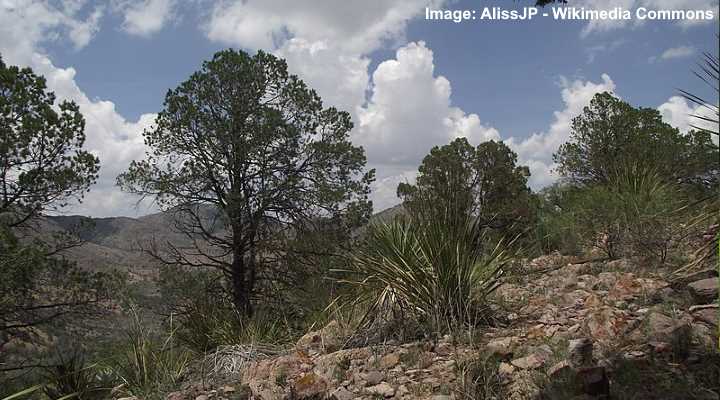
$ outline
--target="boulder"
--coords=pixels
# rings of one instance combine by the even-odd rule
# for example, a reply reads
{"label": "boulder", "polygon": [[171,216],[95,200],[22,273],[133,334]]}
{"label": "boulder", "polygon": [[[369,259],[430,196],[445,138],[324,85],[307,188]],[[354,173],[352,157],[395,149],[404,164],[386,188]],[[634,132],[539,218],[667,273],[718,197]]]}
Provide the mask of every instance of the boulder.
{"label": "boulder", "polygon": [[708,278],[700,280],[688,284],[688,288],[696,303],[697,304],[703,304],[712,303],[718,296],[718,288],[719,282],[718,278]]}
{"label": "boulder", "polygon": [[314,352],[330,353],[339,350],[343,344],[343,336],[342,329],[338,322],[333,320],[320,330],[309,332],[300,338],[296,344],[296,348],[309,353]]}
{"label": "boulder", "polygon": [[390,369],[394,367],[399,364],[400,360],[400,356],[396,353],[391,353],[382,357],[379,362],[379,367],[382,369]]}
{"label": "boulder", "polygon": [[293,386],[293,392],[296,399],[312,399],[322,397],[324,393],[326,393],[328,386],[327,382],[320,376],[311,372],[304,375],[295,382]]}
{"label": "boulder", "polygon": [[665,343],[669,344],[670,348],[674,352],[679,356],[685,356],[691,343],[692,331],[689,320],[685,318],[678,319],[674,319],[658,312],[651,312],[646,316],[645,323],[649,342],[659,345]]}
{"label": "boulder", "polygon": [[711,307],[705,307],[693,310],[691,306],[691,312],[694,320],[700,322],[704,323],[708,325],[713,328],[717,329],[719,324],[720,314],[720,309],[718,309],[717,305],[708,305]]}
{"label": "boulder", "polygon": [[380,395],[386,398],[392,397],[395,393],[395,389],[390,385],[386,382],[382,382],[378,384],[367,388],[368,392],[375,395]]}
{"label": "boulder", "polygon": [[521,369],[535,369],[539,368],[545,364],[545,360],[542,356],[535,354],[531,354],[527,356],[517,359],[512,360],[511,363],[514,367]]}

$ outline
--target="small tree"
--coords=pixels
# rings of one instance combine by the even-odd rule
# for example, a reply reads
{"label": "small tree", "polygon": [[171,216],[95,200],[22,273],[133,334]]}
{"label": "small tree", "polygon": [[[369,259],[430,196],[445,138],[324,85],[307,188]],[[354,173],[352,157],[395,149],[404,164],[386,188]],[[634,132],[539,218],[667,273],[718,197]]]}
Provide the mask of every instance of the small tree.
{"label": "small tree", "polygon": [[[253,301],[258,295],[258,284],[289,278],[290,268],[301,252],[329,252],[328,246],[308,248],[304,241],[317,231],[332,231],[335,238],[347,236],[350,228],[369,217],[371,205],[367,198],[374,171],[364,173],[365,159],[363,149],[352,145],[348,139],[352,124],[348,113],[324,107],[318,95],[295,76],[288,74],[286,62],[262,51],[253,56],[241,51],[227,50],[217,53],[186,81],[168,93],[154,128],[143,132],[148,149],[146,160],[133,162],[127,172],[118,177],[118,183],[126,191],[155,197],[161,208],[177,214],[178,228],[194,240],[193,249],[171,249],[172,256],[162,260],[176,265],[217,268],[225,275],[236,308],[242,315],[252,315]],[[301,238],[294,247],[287,243],[295,238]]]}
{"label": "small tree", "polygon": [[[507,233],[529,221],[531,217],[530,196],[527,180],[530,175],[528,167],[516,166],[517,156],[508,146],[501,142],[491,141],[485,142],[473,148],[465,138],[458,138],[447,145],[440,147],[435,146],[424,159],[419,169],[419,174],[415,185],[402,183],[398,186],[397,193],[403,200],[411,214],[432,209],[451,215],[461,221],[470,216],[476,217],[482,227],[491,228],[503,233]],[[428,201],[438,205],[434,208],[422,207],[420,202]]]}
{"label": "small tree", "polygon": [[684,134],[662,121],[661,114],[654,108],[635,108],[608,92],[597,94],[579,116],[572,120],[572,129],[569,141],[561,145],[554,158],[561,176],[578,185],[607,184],[619,167],[633,163],[641,164],[656,171],[669,182],[695,184],[706,188],[716,186],[718,173],[717,158],[718,147],[711,142],[709,133],[694,131]]}

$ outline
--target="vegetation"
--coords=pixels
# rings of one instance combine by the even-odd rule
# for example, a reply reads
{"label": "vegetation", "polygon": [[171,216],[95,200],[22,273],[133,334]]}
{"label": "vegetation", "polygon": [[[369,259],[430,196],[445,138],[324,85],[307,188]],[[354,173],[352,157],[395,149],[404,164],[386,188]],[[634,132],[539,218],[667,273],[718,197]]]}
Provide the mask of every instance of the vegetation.
{"label": "vegetation", "polygon": [[528,167],[516,165],[517,155],[502,142],[488,141],[473,148],[465,138],[458,138],[447,145],[433,148],[420,165],[416,184],[401,183],[398,187],[397,193],[410,213],[414,215],[425,213],[421,217],[429,220],[432,216],[426,214],[436,212],[441,214],[441,218],[453,217],[461,221],[471,215],[481,227],[490,228],[498,232],[499,236],[509,236],[523,230],[532,220],[531,194],[526,182],[530,175]]}
{"label": "vegetation", "polygon": [[654,171],[670,183],[681,183],[704,189],[718,186],[717,145],[713,144],[708,133],[693,131],[683,134],[677,129],[662,121],[659,111],[649,108],[636,108],[607,92],[596,95],[580,116],[573,119],[569,141],[561,145],[554,157],[560,175],[574,185],[586,186],[607,184],[625,168],[629,165],[641,165]]}
{"label": "vegetation", "polygon": [[347,280],[356,290],[351,292],[351,305],[356,306],[365,302],[367,311],[366,318],[376,318],[396,314],[405,318],[414,317],[434,332],[444,332],[479,322],[487,310],[484,301],[488,294],[494,290],[502,273],[508,255],[500,244],[494,247],[484,238],[482,226],[469,217],[464,224],[459,226],[441,222],[404,220],[372,227],[368,233],[367,243],[353,258],[351,278]]}
{"label": "vegetation", "polygon": [[[332,321],[345,342],[326,343],[323,334],[308,340],[335,348],[395,339],[437,338],[471,330],[471,342],[483,337],[483,323],[506,324],[492,295],[520,259],[518,248],[534,246],[542,255],[555,251],[584,258],[634,258],[656,267],[710,264],[717,244],[719,169],[715,132],[703,125],[685,134],[663,122],[657,110],[633,106],[609,93],[599,93],[572,122],[571,136],[554,154],[560,181],[534,194],[528,186],[529,170],[505,143],[490,140],[473,147],[464,137],[432,148],[419,167],[416,183],[400,183],[396,193],[403,203],[394,218],[368,224],[373,207],[368,197],[375,171],[366,171],[364,150],[350,143],[350,114],[324,106],[315,92],[289,71],[284,61],[269,54],[227,50],[220,52],[176,88],[169,91],[155,125],[143,134],[148,150],[145,160],[137,160],[116,180],[124,191],[154,198],[186,241],[168,240],[142,249],[157,262],[141,296],[119,290],[114,277],[81,269],[62,255],[83,242],[73,234],[49,234],[43,231],[44,216],[82,198],[98,177],[99,160],[84,150],[84,119],[74,102],[57,102],[42,78],[27,70],[0,64],[0,369],[0,396],[5,396],[13,383],[30,383],[16,397],[95,399],[106,397],[113,387],[120,394],[145,399],[164,398],[213,357],[227,356],[234,368],[265,349],[270,354],[289,347],[309,330]],[[507,390],[502,356],[485,355],[456,361],[457,395],[463,398],[502,398]],[[118,311],[129,328],[102,348],[71,343],[72,329],[57,341],[57,328],[73,327],[73,316],[85,317],[97,311],[99,306]],[[661,389],[683,397],[717,389],[717,367],[696,373],[697,385]],[[424,370],[433,363],[432,354],[421,345],[386,362],[393,365],[403,362]],[[628,361],[613,371],[615,387],[633,387],[635,366]],[[340,358],[331,370],[338,380],[346,379],[356,360]],[[717,82],[717,58],[706,55],[703,71],[708,81]],[[544,381],[543,395],[563,397],[565,388]],[[271,378],[282,388],[294,384],[283,368]],[[717,113],[717,105],[685,92],[687,98]],[[658,370],[672,378],[682,369],[668,364]],[[17,342],[39,345],[25,355]],[[149,303],[141,311],[134,302],[140,298]],[[697,241],[711,231],[710,245]],[[581,288],[571,279],[562,286]],[[624,314],[628,302],[617,301]],[[698,120],[713,122],[705,113]]]}
{"label": "vegetation", "polygon": [[299,269],[289,268],[307,251],[329,253],[333,250],[308,249],[293,239],[320,230],[328,231],[329,237],[347,237],[350,228],[366,220],[372,207],[367,197],[374,171],[364,172],[365,158],[363,150],[350,144],[349,133],[352,127],[349,114],[332,108],[323,108],[321,99],[296,76],[288,74],[285,61],[260,51],[253,57],[241,51],[228,50],[219,52],[188,80],[167,94],[164,111],[158,115],[155,128],[143,133],[149,150],[146,160],[134,161],[127,172],[118,177],[119,186],[130,192],[155,197],[161,208],[177,215],[177,228],[196,240],[196,246],[190,252],[172,247],[167,255],[153,254],[166,263],[188,267],[212,267],[222,272],[236,310],[243,316],[252,316],[254,303],[263,292],[263,287],[282,282]]}
{"label": "vegetation", "polygon": [[[73,315],[86,314],[107,297],[110,280],[105,274],[93,274],[76,268],[74,264],[60,257],[62,252],[80,243],[72,236],[61,234],[38,234],[38,219],[45,212],[61,209],[71,201],[80,199],[97,178],[99,160],[84,149],[84,119],[76,103],[65,101],[56,103],[54,94],[46,90],[45,79],[33,73],[32,69],[7,66],[0,60],[0,172],[0,348],[13,344],[38,342],[40,338],[47,336],[48,325],[59,323]],[[15,372],[38,365],[38,354],[9,354],[4,351],[0,353],[0,372]],[[2,375],[0,382],[1,387],[7,377]]]}

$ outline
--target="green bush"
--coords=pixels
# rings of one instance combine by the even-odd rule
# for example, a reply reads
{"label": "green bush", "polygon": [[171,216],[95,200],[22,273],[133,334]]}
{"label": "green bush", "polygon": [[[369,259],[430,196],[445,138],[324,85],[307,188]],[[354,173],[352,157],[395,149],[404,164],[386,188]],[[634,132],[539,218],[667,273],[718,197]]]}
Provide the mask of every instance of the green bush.
{"label": "green bush", "polygon": [[353,256],[352,268],[346,280],[354,289],[346,303],[355,306],[364,304],[367,310],[365,321],[382,316],[393,310],[399,310],[405,319],[413,318],[429,325],[433,332],[447,331],[463,325],[475,323],[486,308],[485,298],[497,285],[508,256],[502,243],[494,246],[486,239],[483,228],[471,217],[463,221],[451,223],[436,221],[426,223],[418,220],[398,220],[390,224],[373,225],[368,231],[365,246]]}
{"label": "green bush", "polygon": [[582,251],[582,240],[578,234],[577,221],[562,208],[568,208],[566,203],[570,188],[566,186],[556,184],[541,191],[537,197],[536,223],[533,230],[536,245],[536,249],[539,254],[547,254],[556,251],[566,255],[580,255]]}
{"label": "green bush", "polygon": [[163,299],[167,304],[166,312],[173,316],[173,322],[176,327],[175,334],[177,340],[195,351],[204,353],[225,345],[248,344],[280,345],[290,341],[302,330],[297,328],[286,319],[283,312],[259,306],[251,317],[240,315],[232,303],[232,299],[222,285],[222,281],[215,272],[183,270],[180,274],[176,267],[168,267],[161,272],[159,283]]}
{"label": "green bush", "polygon": [[541,248],[545,251],[559,250],[567,254],[576,254],[588,249],[598,249],[609,258],[628,257],[638,257],[663,263],[667,260],[670,253],[687,235],[687,224],[682,224],[694,210],[686,205],[690,202],[678,185],[669,183],[653,170],[636,165],[629,165],[617,170],[607,183],[579,187],[575,186],[557,186],[544,193],[536,231]]}

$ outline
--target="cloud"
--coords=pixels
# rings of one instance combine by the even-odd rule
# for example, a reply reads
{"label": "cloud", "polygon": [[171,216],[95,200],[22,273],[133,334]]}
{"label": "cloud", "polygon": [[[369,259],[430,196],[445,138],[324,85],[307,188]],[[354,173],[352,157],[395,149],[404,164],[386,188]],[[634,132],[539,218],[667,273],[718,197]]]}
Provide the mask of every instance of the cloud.
{"label": "cloud", "polygon": [[373,199],[378,210],[396,203],[395,190],[398,183],[415,174],[422,159],[433,146],[446,144],[456,137],[466,137],[475,145],[487,140],[500,138],[499,133],[495,128],[483,124],[477,114],[468,114],[451,104],[451,85],[447,78],[435,75],[433,53],[423,42],[412,42],[397,50],[395,58],[382,62],[373,73],[371,94],[368,103],[358,110],[357,124],[353,134],[353,141],[365,148],[370,166],[379,169],[378,181],[375,186]]}
{"label": "cloud", "polygon": [[509,138],[505,141],[512,149],[518,153],[518,160],[520,164],[528,165],[532,174],[529,183],[535,190],[548,185],[556,180],[557,176],[553,171],[555,165],[552,160],[552,156],[562,143],[566,142],[570,136],[572,119],[581,113],[583,109],[597,93],[606,92],[615,92],[616,85],[608,74],[603,74],[600,82],[577,80],[571,81],[561,77],[560,85],[562,89],[561,94],[564,105],[563,109],[554,113],[554,121],[546,132],[535,133],[524,139]]}
{"label": "cloud", "polygon": [[13,65],[29,66],[38,74],[45,76],[48,89],[55,92],[59,100],[71,100],[77,103],[86,120],[86,139],[85,148],[97,155],[101,162],[100,176],[97,184],[93,186],[82,204],[76,205],[67,211],[95,216],[122,215],[134,215],[138,213],[133,207],[138,198],[120,192],[115,186],[115,177],[126,168],[131,160],[141,158],[145,149],[141,133],[143,129],[151,124],[155,116],[151,114],[142,115],[137,122],[126,121],[115,109],[114,103],[105,100],[91,99],[80,89],[75,80],[76,70],[71,67],[63,68],[56,66],[42,50],[42,44],[50,40],[68,40],[76,46],[80,44],[86,45],[91,37],[72,30],[79,26],[94,26],[93,17],[83,21],[78,19],[77,15],[83,7],[83,2],[66,2],[63,9],[54,8],[43,2],[18,2],[6,1],[0,4],[0,51],[6,64]]}
{"label": "cloud", "polygon": [[3,45],[2,50],[3,57],[23,58],[27,59],[37,46],[63,38],[69,41],[75,49],[81,49],[89,43],[99,28],[99,23],[103,14],[103,7],[96,7],[91,9],[88,16],[83,19],[81,15],[83,11],[88,11],[84,1],[70,1],[61,3],[61,7],[55,7],[47,2],[28,0],[2,0],[0,4],[0,41]]}
{"label": "cloud", "polygon": [[290,2],[282,0],[246,0],[248,1],[219,2],[213,6],[210,19],[205,28],[208,38],[215,41],[232,44],[239,44],[247,48],[275,49],[279,47],[286,41],[292,38],[299,38],[312,42],[340,39],[343,43],[342,47],[349,52],[365,54],[379,47],[384,40],[391,40],[403,35],[408,21],[415,16],[421,13],[425,5],[439,4],[439,1],[417,0],[377,0],[358,2],[346,2],[339,8],[335,0],[319,0],[311,2]]}
{"label": "cloud", "polygon": [[682,132],[686,132],[696,127],[712,130],[718,130],[718,125],[695,117],[697,115],[708,117],[717,118],[717,114],[713,115],[711,110],[704,106],[691,104],[684,98],[680,96],[673,96],[658,107],[663,119],[667,123],[677,128]]}
{"label": "cloud", "polygon": [[220,1],[213,5],[204,28],[207,38],[213,41],[253,50],[260,49],[271,51],[287,60],[291,72],[297,74],[316,89],[327,105],[332,105],[355,114],[358,107],[364,104],[369,80],[370,53],[387,44],[401,41],[409,21],[421,13],[426,5],[432,6],[442,4],[443,0],[376,0],[361,2],[346,2],[339,8],[334,0],[321,0],[310,2],[289,2],[281,0]]}
{"label": "cloud", "polygon": [[592,46],[588,46],[585,50],[587,57],[587,63],[589,64],[594,62],[598,55],[602,53],[608,52],[609,53],[614,51],[626,43],[626,39],[620,38],[607,43],[603,43],[596,45]]}
{"label": "cloud", "polygon": [[289,40],[280,48],[275,51],[277,55],[287,60],[290,72],[296,74],[318,92],[326,104],[354,113],[357,108],[365,102],[365,96],[368,85],[368,67],[371,59],[365,56],[344,51],[335,44],[330,44],[326,41],[311,42],[300,38],[294,38]]}
{"label": "cloud", "polygon": [[675,47],[667,49],[660,55],[660,59],[663,60],[688,57],[695,54],[695,48],[688,46],[678,46],[680,47]]}
{"label": "cloud", "polygon": [[174,8],[176,5],[176,0],[135,0],[131,2],[123,1],[116,4],[116,9],[122,13],[124,17],[122,27],[124,31],[130,34],[144,37],[148,37],[159,31],[170,21],[174,18]]}

